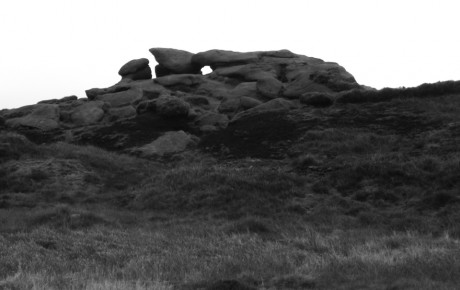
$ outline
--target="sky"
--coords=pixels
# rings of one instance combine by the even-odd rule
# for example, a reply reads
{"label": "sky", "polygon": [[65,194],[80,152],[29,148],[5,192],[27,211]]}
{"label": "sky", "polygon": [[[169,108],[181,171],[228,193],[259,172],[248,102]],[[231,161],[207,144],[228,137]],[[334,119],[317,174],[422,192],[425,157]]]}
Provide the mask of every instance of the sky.
{"label": "sky", "polygon": [[167,47],[185,50],[195,53],[212,49],[250,51],[288,49],[295,53],[338,63],[354,76],[359,83],[376,88],[410,86],[446,80],[460,80],[460,16],[460,0],[282,0],[235,0],[229,1],[207,0],[26,0],[0,0],[0,108],[13,108],[36,103],[41,100],[60,98],[72,95],[86,98],[84,90],[96,87],[108,87],[119,81],[118,69],[129,60],[148,57],[152,70],[157,63],[148,50],[153,47]]}

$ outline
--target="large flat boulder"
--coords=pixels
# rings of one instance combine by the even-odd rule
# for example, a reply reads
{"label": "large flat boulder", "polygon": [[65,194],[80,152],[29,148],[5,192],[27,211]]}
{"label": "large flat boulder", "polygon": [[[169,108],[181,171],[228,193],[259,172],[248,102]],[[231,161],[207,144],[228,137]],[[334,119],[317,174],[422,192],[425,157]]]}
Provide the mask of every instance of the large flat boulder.
{"label": "large flat boulder", "polygon": [[246,53],[223,50],[219,50],[215,49],[195,54],[191,59],[192,63],[198,65],[202,67],[206,66],[210,66],[213,70],[218,67],[239,64],[245,64],[257,61],[259,58],[258,52],[244,52]]}
{"label": "large flat boulder", "polygon": [[170,74],[201,74],[201,66],[196,64],[192,64],[192,58],[193,54],[187,51],[169,48],[151,48],[149,51],[153,54],[156,60],[159,64],[160,68],[156,69],[158,77]]}
{"label": "large flat boulder", "polygon": [[59,122],[59,106],[55,104],[39,104],[34,106],[34,107],[30,114],[22,117],[9,119],[5,122],[8,127],[16,128],[21,127],[27,127],[47,131],[56,129],[60,127]]}
{"label": "large flat boulder", "polygon": [[137,101],[141,100],[143,95],[142,91],[138,89],[130,89],[128,90],[114,93],[110,93],[96,96],[95,99],[96,100],[102,101],[108,103],[112,107],[121,107],[134,104]]}

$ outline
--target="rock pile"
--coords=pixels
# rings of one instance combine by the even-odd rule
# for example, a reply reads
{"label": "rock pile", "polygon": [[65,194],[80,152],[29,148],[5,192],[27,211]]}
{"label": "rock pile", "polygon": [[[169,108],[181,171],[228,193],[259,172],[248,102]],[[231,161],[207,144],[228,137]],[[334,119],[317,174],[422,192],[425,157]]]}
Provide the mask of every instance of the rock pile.
{"label": "rock pile", "polygon": [[[131,122],[131,128],[143,120],[151,119],[151,126],[161,128],[156,136],[161,136],[166,132],[183,130],[198,135],[221,130],[243,118],[272,110],[291,110],[303,105],[321,107],[331,106],[337,93],[354,89],[361,88],[352,75],[338,64],[293,53],[287,50],[250,52],[237,52],[222,50],[211,50],[194,54],[186,51],[168,48],[154,48],[150,49],[158,64],[155,68],[156,78],[152,78],[152,74],[148,58],[133,59],[121,67],[118,73],[122,78],[119,83],[107,88],[94,88],[86,91],[87,98],[67,97],[60,100],[47,100],[35,105],[0,112],[0,116],[6,126],[15,130],[56,131],[56,136],[72,135],[78,141],[81,136],[87,136],[96,130],[112,126],[116,132],[116,124]],[[134,142],[125,141],[130,138],[129,134],[117,132],[113,140],[123,148]],[[212,70],[211,74],[203,75],[201,69],[208,65]],[[145,149],[151,147],[138,147],[144,154],[157,151]],[[139,145],[152,144],[153,140],[142,140]],[[178,146],[182,151],[184,146]],[[160,126],[158,122],[165,124]]]}

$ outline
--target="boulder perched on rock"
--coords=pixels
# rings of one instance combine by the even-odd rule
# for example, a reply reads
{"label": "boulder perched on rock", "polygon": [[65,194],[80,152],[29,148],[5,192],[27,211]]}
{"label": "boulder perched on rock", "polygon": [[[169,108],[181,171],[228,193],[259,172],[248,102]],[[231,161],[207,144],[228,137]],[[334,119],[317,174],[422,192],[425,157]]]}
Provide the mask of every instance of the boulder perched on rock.
{"label": "boulder perched on rock", "polygon": [[152,74],[151,70],[149,66],[149,60],[145,58],[140,58],[142,59],[138,59],[132,60],[127,63],[121,67],[118,73],[124,79],[137,80],[150,79],[152,78]]}
{"label": "boulder perched on rock", "polygon": [[27,115],[22,117],[9,119],[6,122],[6,126],[14,128],[21,127],[28,127],[37,129],[45,131],[51,130],[59,128],[59,106],[54,104],[37,104],[33,109],[31,113]]}
{"label": "boulder perched on rock", "polygon": [[165,96],[157,99],[156,102],[156,111],[160,116],[168,118],[183,118],[188,116],[190,105],[186,102],[177,97],[173,96]]}
{"label": "boulder perched on rock", "polygon": [[157,156],[160,157],[177,153],[184,151],[187,147],[192,145],[196,143],[196,139],[192,135],[188,134],[181,130],[182,131],[173,131],[167,132],[152,142],[148,144],[134,150],[134,151],[139,153],[145,157],[153,157]]}
{"label": "boulder perched on rock", "polygon": [[201,74],[201,66],[191,62],[193,54],[187,51],[169,48],[151,48],[149,51],[153,54],[160,67],[156,70],[157,77],[159,77],[171,74]]}
{"label": "boulder perched on rock", "polygon": [[331,94],[325,93],[313,92],[309,92],[301,95],[300,100],[301,103],[312,106],[317,107],[327,107],[332,105],[333,103],[333,97]]}

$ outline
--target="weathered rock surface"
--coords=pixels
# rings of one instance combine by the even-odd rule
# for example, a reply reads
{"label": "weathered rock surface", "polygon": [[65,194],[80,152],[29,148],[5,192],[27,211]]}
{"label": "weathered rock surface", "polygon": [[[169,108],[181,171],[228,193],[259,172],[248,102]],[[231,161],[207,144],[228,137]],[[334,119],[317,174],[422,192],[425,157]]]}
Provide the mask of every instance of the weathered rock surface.
{"label": "weathered rock surface", "polygon": [[258,64],[252,64],[240,65],[225,67],[218,68],[213,71],[213,75],[214,74],[221,76],[230,77],[243,80],[244,81],[255,81],[266,78],[276,78],[277,74],[277,70],[269,64],[260,63]]}
{"label": "weathered rock surface", "polygon": [[[228,130],[235,122],[243,127],[269,119],[272,115],[283,120],[282,116],[302,104],[319,108],[329,106],[345,91],[362,88],[348,72],[338,64],[311,57],[299,55],[287,50],[272,51],[240,52],[221,50],[211,50],[194,54],[186,51],[168,48],[153,48],[149,49],[159,64],[155,67],[156,77],[153,81],[148,59],[143,58],[131,60],[120,68],[121,81],[107,88],[93,88],[86,91],[87,99],[79,99],[75,96],[43,101],[39,104],[0,112],[6,126],[15,130],[36,130],[32,133],[41,141],[61,137],[71,134],[76,142],[86,143],[117,150],[135,148],[139,148],[161,135],[160,144],[167,144],[177,137],[191,132],[205,136]],[[209,66],[214,70],[210,74],[202,75],[201,69],[205,66]],[[175,131],[177,135],[162,134]]]}
{"label": "weathered rock surface", "polygon": [[[151,48],[149,51],[153,54],[160,67],[158,70],[162,71],[161,76],[172,74],[196,74],[201,73],[201,65],[192,64],[192,58],[193,54],[187,51],[169,48]],[[160,77],[158,73],[156,77]]]}
{"label": "weathered rock surface", "polygon": [[283,85],[282,82],[277,79],[273,77],[266,77],[268,78],[263,78],[258,80],[257,82],[257,86],[256,86],[258,94],[266,98],[270,99],[274,99],[280,97],[283,89]]}
{"label": "weathered rock surface", "polygon": [[135,89],[130,89],[128,90],[114,93],[110,93],[96,96],[94,100],[102,101],[108,103],[112,107],[120,107],[129,105],[133,104],[137,101],[139,101],[142,97],[142,91]]}
{"label": "weathered rock surface", "polygon": [[77,100],[78,98],[79,97],[72,95],[74,96],[70,96],[64,97],[60,99],[56,99],[44,100],[37,103],[39,104],[56,104],[68,102]]}
{"label": "weathered rock surface", "polygon": [[333,97],[331,94],[325,93],[313,92],[309,92],[301,95],[300,100],[301,103],[312,106],[317,107],[327,107],[332,105],[333,103]]}
{"label": "weathered rock surface", "polygon": [[195,143],[195,138],[185,132],[181,130],[182,131],[171,131],[165,133],[154,141],[148,144],[134,150],[134,151],[139,153],[145,157],[152,157],[157,156],[161,157],[163,156],[181,152],[185,150],[189,146]]}
{"label": "weathered rock surface", "polygon": [[160,116],[168,118],[183,118],[188,116],[190,105],[186,102],[177,97],[173,96],[164,96],[166,97],[161,97],[156,100],[156,111]]}
{"label": "weathered rock surface", "polygon": [[137,115],[137,111],[136,110],[133,106],[129,105],[127,106],[116,108],[112,108],[108,110],[108,114],[111,120],[113,121],[122,119],[131,118],[135,117]]}
{"label": "weathered rock surface", "polygon": [[291,101],[281,98],[277,98],[247,110],[243,112],[239,113],[233,117],[232,122],[244,117],[257,115],[258,114],[263,112],[272,111],[290,111],[288,110],[299,108],[296,104]]}
{"label": "weathered rock surface", "polygon": [[199,128],[203,128],[205,126],[212,126],[216,128],[217,129],[221,129],[226,128],[229,122],[227,115],[214,113],[206,113],[198,118],[195,122],[196,124]]}
{"label": "weathered rock surface", "polygon": [[98,96],[106,94],[113,93],[121,92],[129,90],[131,87],[128,85],[124,85],[116,84],[116,85],[106,88],[93,88],[85,91],[86,94],[89,100],[93,100]]}
{"label": "weathered rock surface", "polygon": [[127,63],[121,67],[118,73],[124,79],[137,80],[150,79],[152,78],[152,74],[151,70],[149,66],[149,60],[145,58],[140,58],[142,59],[138,59],[132,60]]}
{"label": "weathered rock surface", "polygon": [[23,117],[9,119],[6,121],[6,125],[13,128],[22,127],[20,126],[39,129],[45,131],[51,130],[59,128],[59,106],[52,104],[40,104],[35,106],[31,113]]}
{"label": "weathered rock surface", "polygon": [[71,114],[71,120],[75,125],[80,126],[89,125],[94,124],[100,121],[103,117],[105,112],[103,111],[104,102],[100,101],[94,101],[92,102],[88,102],[76,108]]}
{"label": "weathered rock surface", "polygon": [[230,99],[234,98],[247,97],[257,98],[258,94],[257,93],[257,83],[255,82],[242,82],[232,89],[227,91],[222,94],[224,98]]}
{"label": "weathered rock surface", "polygon": [[230,51],[213,49],[205,52],[201,52],[194,55],[191,60],[193,64],[198,65],[202,67],[206,66],[210,66],[213,70],[219,67],[232,65],[239,64],[245,64],[249,63],[254,62],[258,59],[258,54],[255,52],[249,52],[245,53]]}
{"label": "weathered rock surface", "polygon": [[202,76],[201,75],[189,74],[178,74],[176,75],[170,75],[156,78],[154,81],[156,83],[166,87],[171,86],[190,86],[197,85],[203,82]]}

